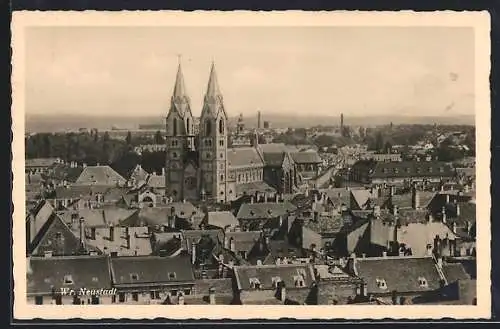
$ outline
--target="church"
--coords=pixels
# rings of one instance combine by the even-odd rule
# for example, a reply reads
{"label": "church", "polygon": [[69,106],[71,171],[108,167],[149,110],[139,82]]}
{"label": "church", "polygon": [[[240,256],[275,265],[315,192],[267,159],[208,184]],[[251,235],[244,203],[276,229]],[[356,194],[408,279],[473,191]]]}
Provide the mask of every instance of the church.
{"label": "church", "polygon": [[[294,164],[283,161],[278,168],[272,168],[273,175],[267,175],[266,170],[266,156],[258,144],[258,139],[255,135],[250,146],[229,147],[230,133],[228,129],[228,117],[222,94],[220,90],[214,62],[211,66],[209,77],[199,120],[193,117],[190,99],[187,94],[181,64],[179,63],[169,109],[166,119],[166,149],[165,176],[166,194],[177,201],[187,200],[192,201],[207,201],[221,203],[226,203],[245,195],[255,195],[258,199],[285,193],[291,193],[296,183],[296,176]],[[266,181],[265,177],[272,177],[271,181]]]}

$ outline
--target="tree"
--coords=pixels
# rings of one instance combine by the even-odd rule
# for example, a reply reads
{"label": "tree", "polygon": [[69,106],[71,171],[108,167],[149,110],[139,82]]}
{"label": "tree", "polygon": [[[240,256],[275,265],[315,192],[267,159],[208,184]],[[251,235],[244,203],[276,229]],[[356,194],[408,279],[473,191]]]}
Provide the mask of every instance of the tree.
{"label": "tree", "polygon": [[156,144],[163,144],[164,140],[162,135],[160,131],[156,131],[154,138],[155,145]]}
{"label": "tree", "polygon": [[127,145],[131,145],[132,143],[132,136],[130,131],[129,130],[126,137],[126,141]]}
{"label": "tree", "polygon": [[392,147],[391,143],[388,141],[386,141],[384,147],[385,154],[386,153],[391,153]]}
{"label": "tree", "polygon": [[106,131],[103,136],[103,142],[108,142],[110,139],[109,133]]}

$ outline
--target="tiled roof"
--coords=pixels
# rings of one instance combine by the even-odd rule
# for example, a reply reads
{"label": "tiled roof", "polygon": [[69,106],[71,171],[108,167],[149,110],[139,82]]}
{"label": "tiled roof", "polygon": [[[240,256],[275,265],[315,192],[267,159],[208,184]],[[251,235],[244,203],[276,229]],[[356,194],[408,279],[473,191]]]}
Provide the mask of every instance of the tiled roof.
{"label": "tiled roof", "polygon": [[270,289],[274,290],[277,288],[273,286],[273,278],[278,278],[283,282],[287,288],[296,288],[296,277],[302,275],[304,285],[302,286],[308,290],[314,280],[314,274],[312,266],[309,264],[285,264],[283,265],[268,265],[246,266],[237,266],[234,268],[234,272],[237,282],[237,286],[239,290],[251,290],[250,278],[257,278],[260,282],[260,289],[263,290]]}
{"label": "tiled roof", "polygon": [[290,212],[294,211],[296,208],[294,205],[288,202],[272,203],[246,203],[242,204],[238,212],[237,217],[239,220],[244,219],[254,219],[259,220],[275,218],[279,216],[283,216]]}
{"label": "tiled roof", "polygon": [[464,267],[461,263],[448,263],[444,262],[442,270],[446,278],[448,283],[454,282],[458,280],[471,280],[470,276],[466,271]]}
{"label": "tiled roof", "polygon": [[215,295],[229,294],[233,294],[233,286],[231,278],[224,278],[222,279],[204,279],[196,280],[195,283],[194,289],[197,295],[208,295],[209,289],[211,288],[215,289]]}
{"label": "tiled roof", "polygon": [[149,173],[143,169],[140,165],[136,165],[133,169],[129,176],[130,179],[134,179],[137,182],[146,181],[149,175]]}
{"label": "tiled roof", "polygon": [[107,166],[89,166],[84,169],[76,181],[77,184],[96,185],[104,185],[115,186],[118,184],[125,184],[126,180],[110,167],[106,165]]}
{"label": "tiled roof", "polygon": [[400,224],[403,225],[411,223],[426,223],[429,219],[429,215],[427,209],[413,209],[399,209],[397,217],[394,216],[392,212],[385,210],[381,211],[380,219],[385,222],[395,223],[396,221]]}
{"label": "tiled roof", "polygon": [[153,284],[161,284],[194,283],[194,273],[190,262],[190,258],[186,256],[169,257],[147,256],[136,256],[132,257],[111,257],[112,280],[115,285]]}
{"label": "tiled roof", "polygon": [[238,184],[236,186],[236,192],[238,195],[245,194],[245,193],[249,195],[255,194],[257,192],[276,192],[276,189],[272,187],[268,184],[266,182],[260,181],[262,182],[254,182]]}
{"label": "tiled roof", "polygon": [[[440,276],[432,257],[369,257],[365,258],[357,259],[355,265],[358,276],[362,278],[367,284],[367,289],[370,294],[390,293],[394,290],[400,293],[431,291],[440,288]],[[423,278],[427,282],[427,286],[419,284],[419,278]],[[379,285],[377,281],[381,282],[381,280],[385,280],[386,289],[382,289],[383,285]]]}
{"label": "tiled roof", "polygon": [[[391,197],[387,197],[384,205],[392,204],[397,206],[401,209],[402,208],[412,208],[412,193],[406,193],[404,194],[396,194]],[[420,207],[425,209],[431,201],[435,196],[437,192],[427,191],[419,191]]]}
{"label": "tiled roof", "polygon": [[351,192],[352,196],[360,208],[363,209],[367,204],[368,200],[372,201],[372,199],[376,198],[376,196],[372,194],[370,190],[364,189],[354,189],[356,190],[351,190]]}
{"label": "tiled roof", "polygon": [[252,147],[238,147],[236,148],[232,148],[227,150],[228,162],[229,168],[247,168],[254,167],[256,168],[264,166],[264,162],[262,156],[256,148]]}
{"label": "tiled roof", "polygon": [[319,216],[317,221],[308,220],[304,223],[304,227],[306,227],[317,233],[337,233],[342,230],[344,226],[344,222],[341,214],[330,216]]}
{"label": "tiled roof", "polygon": [[212,212],[208,212],[207,223],[209,225],[218,227],[224,229],[225,227],[229,226],[233,227],[238,225],[239,223],[235,216],[230,212],[228,211],[216,211]]}
{"label": "tiled roof", "polygon": [[249,252],[254,246],[256,242],[259,238],[262,232],[259,231],[247,231],[243,232],[225,232],[225,236],[227,239],[234,238],[235,248],[238,251],[244,251]]}
{"label": "tiled roof", "polygon": [[259,144],[259,148],[261,149],[263,153],[271,153],[290,152],[297,152],[300,150],[296,147],[291,145],[287,145],[283,143],[269,143],[267,144]]}
{"label": "tiled roof", "polygon": [[428,162],[405,161],[403,162],[377,162],[371,175],[372,178],[382,178],[397,177],[401,178],[422,177],[449,177],[455,175],[454,169],[448,164],[444,162],[436,162],[438,161]]}
{"label": "tiled roof", "polygon": [[[116,252],[121,256],[137,256],[150,255],[152,252],[152,248],[150,238],[147,227],[114,227],[114,237],[113,241],[110,241],[110,228],[97,228],[95,234],[95,239],[91,239],[91,234],[87,231],[86,235],[87,237],[86,243],[98,249],[102,252]],[[127,229],[130,236],[130,246],[127,245],[126,233]]]}
{"label": "tiled roof", "polygon": [[319,156],[317,152],[313,151],[312,152],[308,151],[304,152],[294,152],[290,153],[291,157],[295,163],[300,164],[309,164],[313,163],[318,164],[323,162]]}
{"label": "tiled roof", "polygon": [[106,193],[111,193],[110,196],[114,196],[115,193],[124,193],[123,189],[116,187],[111,188],[110,186],[100,185],[86,185],[72,184],[74,185],[60,186],[56,187],[55,192],[57,199],[76,199],[80,198],[87,199],[91,199],[95,200],[96,194],[102,194],[104,199],[107,199]]}
{"label": "tiled roof", "polygon": [[67,257],[33,258],[29,259],[30,266],[28,270],[27,281],[27,294],[50,294],[53,287],[57,293],[62,288],[69,288],[77,291],[81,288],[94,289],[111,289],[111,283],[109,267],[109,263],[107,257],[97,256],[78,256],[74,257]]}
{"label": "tiled roof", "polygon": [[174,211],[177,218],[189,219],[192,216],[203,216],[199,209],[189,202],[174,202],[161,207],[152,207],[142,208],[139,212],[139,218],[145,221],[146,224],[150,226],[159,225],[166,223],[168,217],[171,213],[172,206],[174,209]]}

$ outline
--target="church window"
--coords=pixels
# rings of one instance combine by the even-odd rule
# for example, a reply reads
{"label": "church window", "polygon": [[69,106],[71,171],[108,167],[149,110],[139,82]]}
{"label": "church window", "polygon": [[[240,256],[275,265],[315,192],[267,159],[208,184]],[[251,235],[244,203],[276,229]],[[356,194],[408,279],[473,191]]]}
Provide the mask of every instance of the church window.
{"label": "church window", "polygon": [[219,132],[220,134],[224,134],[224,123],[222,119],[220,119],[219,122]]}
{"label": "church window", "polygon": [[224,141],[222,140],[220,140],[219,144],[220,146],[224,146]]}
{"label": "church window", "polygon": [[186,127],[187,133],[189,136],[190,132],[190,120],[188,117],[186,121]]}
{"label": "church window", "polygon": [[238,182],[241,182],[242,180],[242,176],[240,173],[238,176]]}
{"label": "church window", "polygon": [[177,136],[177,120],[175,117],[173,120],[173,135],[176,136]]}
{"label": "church window", "polygon": [[208,161],[211,157],[211,154],[210,153],[206,153],[206,158]]}
{"label": "church window", "polygon": [[220,153],[220,158],[223,158],[223,153]]}
{"label": "church window", "polygon": [[205,134],[208,135],[206,136],[211,135],[211,123],[209,119],[206,119],[205,122]]}
{"label": "church window", "polygon": [[220,175],[220,179],[223,180],[224,180],[224,175]]}

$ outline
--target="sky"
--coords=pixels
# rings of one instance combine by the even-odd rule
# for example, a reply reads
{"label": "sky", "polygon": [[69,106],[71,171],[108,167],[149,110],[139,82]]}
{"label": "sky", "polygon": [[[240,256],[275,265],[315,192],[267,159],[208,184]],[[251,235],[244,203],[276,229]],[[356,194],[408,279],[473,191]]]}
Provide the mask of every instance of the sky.
{"label": "sky", "polygon": [[191,107],[195,117],[200,114],[212,60],[214,61],[227,112],[230,116],[253,115],[259,110],[265,113],[302,115],[338,115],[342,112],[351,116],[382,115],[399,114],[430,116],[474,114],[474,32],[472,28],[450,27],[329,27],[29,27],[26,33],[26,59],[25,74],[27,114],[77,114],[135,116],[165,116],[168,110],[180,54],[187,92],[191,99]]}

